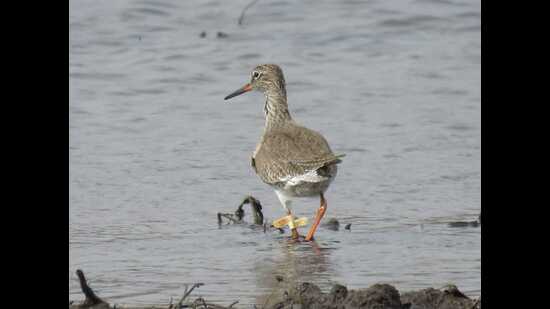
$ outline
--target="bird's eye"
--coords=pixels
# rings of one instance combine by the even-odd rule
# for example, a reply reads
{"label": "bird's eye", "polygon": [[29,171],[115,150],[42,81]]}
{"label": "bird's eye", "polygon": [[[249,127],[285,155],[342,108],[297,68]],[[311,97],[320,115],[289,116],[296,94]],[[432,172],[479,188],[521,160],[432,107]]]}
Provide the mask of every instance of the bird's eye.
{"label": "bird's eye", "polygon": [[259,72],[255,71],[252,73],[253,78],[255,79],[259,78],[261,74]]}

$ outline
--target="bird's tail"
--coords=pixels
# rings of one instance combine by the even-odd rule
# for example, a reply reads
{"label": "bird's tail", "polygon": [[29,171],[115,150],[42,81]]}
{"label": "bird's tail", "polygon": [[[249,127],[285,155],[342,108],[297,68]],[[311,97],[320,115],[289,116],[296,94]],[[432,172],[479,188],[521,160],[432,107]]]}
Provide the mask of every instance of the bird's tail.
{"label": "bird's tail", "polygon": [[344,154],[341,154],[337,155],[331,155],[322,157],[317,159],[309,160],[296,160],[292,161],[293,164],[305,167],[320,166],[322,166],[330,164],[337,164],[342,162],[341,158],[342,158],[346,155]]}

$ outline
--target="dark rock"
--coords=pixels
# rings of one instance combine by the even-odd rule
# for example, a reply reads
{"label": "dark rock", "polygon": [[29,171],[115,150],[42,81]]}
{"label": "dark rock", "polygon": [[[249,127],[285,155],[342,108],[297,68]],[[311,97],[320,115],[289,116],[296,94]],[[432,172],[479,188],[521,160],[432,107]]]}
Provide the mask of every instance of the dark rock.
{"label": "dark rock", "polygon": [[205,38],[207,34],[206,31],[202,31],[199,36],[201,37],[199,38]]}
{"label": "dark rock", "polygon": [[458,289],[455,285],[447,285],[443,292],[449,294],[450,294],[455,297],[462,298],[467,298],[467,296],[466,296],[460,291]]}
{"label": "dark rock", "polygon": [[455,287],[457,286],[450,286],[443,290],[443,291],[431,288],[425,289],[418,291],[402,293],[401,302],[411,304],[410,309],[470,309],[474,308],[475,302],[466,296]]}
{"label": "dark rock", "polygon": [[343,302],[344,298],[345,300],[349,292],[345,286],[339,284],[335,284],[332,288],[330,292],[331,297],[330,298],[333,303]]}
{"label": "dark rock", "polygon": [[223,32],[217,32],[217,38],[227,38],[228,36],[229,35]]}
{"label": "dark rock", "polygon": [[305,308],[307,308],[315,303],[319,303],[323,298],[324,294],[323,294],[318,286],[311,283],[306,282],[300,283],[294,285],[288,292],[288,297],[295,303],[301,304]]}
{"label": "dark rock", "polygon": [[398,291],[393,286],[386,284],[376,284],[368,288],[350,291],[346,300],[347,308],[355,308],[378,309],[402,309],[402,305]]}
{"label": "dark rock", "polygon": [[345,286],[338,284],[334,285],[329,293],[323,293],[314,283],[292,283],[285,291],[281,291],[265,308],[270,309],[381,309],[480,309],[480,300],[475,301],[464,295],[455,285],[450,285],[440,290],[430,288],[418,291],[404,293],[401,297],[399,293],[393,286],[386,284],[375,284],[366,289],[348,290]]}
{"label": "dark rock", "polygon": [[335,218],[330,218],[330,219],[323,223],[322,226],[326,228],[334,231],[338,231],[339,229],[339,225],[340,225],[339,221]]}
{"label": "dark rock", "polygon": [[402,309],[399,293],[393,286],[385,284],[376,284],[366,289],[354,290],[348,291],[346,287],[338,284],[334,285],[328,294],[321,292],[320,288],[314,284],[305,282],[306,283],[298,283],[291,286],[286,293],[287,297],[282,300],[281,299],[265,307],[271,309],[295,309],[299,308],[306,309],[354,309],[358,308],[367,309]]}

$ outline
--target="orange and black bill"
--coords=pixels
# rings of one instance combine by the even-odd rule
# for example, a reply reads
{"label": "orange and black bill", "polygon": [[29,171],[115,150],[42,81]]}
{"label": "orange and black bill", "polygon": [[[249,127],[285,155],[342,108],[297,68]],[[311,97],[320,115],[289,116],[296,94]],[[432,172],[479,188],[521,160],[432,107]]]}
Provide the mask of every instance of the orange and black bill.
{"label": "orange and black bill", "polygon": [[250,84],[246,84],[246,85],[230,94],[223,99],[226,100],[227,100],[234,97],[242,94],[246,92],[248,92],[252,90],[252,86]]}

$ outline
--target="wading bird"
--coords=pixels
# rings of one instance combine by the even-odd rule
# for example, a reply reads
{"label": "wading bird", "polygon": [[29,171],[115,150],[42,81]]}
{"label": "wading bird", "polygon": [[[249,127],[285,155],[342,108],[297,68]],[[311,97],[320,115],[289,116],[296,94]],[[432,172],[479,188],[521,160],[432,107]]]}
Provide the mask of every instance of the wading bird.
{"label": "wading bird", "polygon": [[292,233],[292,239],[298,240],[300,236],[297,229],[295,218],[292,213],[291,202],[294,197],[320,197],[320,205],[313,223],[305,239],[311,241],[319,224],[327,209],[327,204],[324,193],[337,174],[337,164],[341,162],[340,158],[345,155],[335,155],[322,135],[312,130],[300,125],[292,119],[288,109],[284,75],[279,66],[272,64],[264,64],[256,67],[251,74],[251,81],[241,88],[228,95],[225,100],[253,90],[262,91],[266,98],[264,107],[265,117],[265,125],[263,134],[251,158],[251,166],[263,181],[273,187],[281,203],[287,212],[287,216],[277,219],[272,223],[276,228],[288,224]]}

